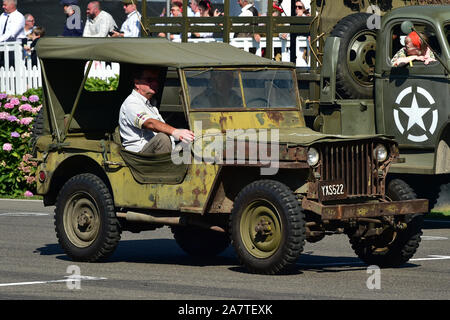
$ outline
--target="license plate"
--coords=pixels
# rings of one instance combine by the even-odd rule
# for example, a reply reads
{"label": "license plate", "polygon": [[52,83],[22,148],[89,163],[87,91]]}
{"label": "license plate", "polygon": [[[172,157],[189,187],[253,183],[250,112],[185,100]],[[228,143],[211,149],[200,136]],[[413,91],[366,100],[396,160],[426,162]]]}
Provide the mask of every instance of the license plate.
{"label": "license plate", "polygon": [[332,200],[339,199],[343,199],[347,197],[345,182],[342,180],[336,180],[334,181],[323,181],[319,182],[319,200],[322,201]]}

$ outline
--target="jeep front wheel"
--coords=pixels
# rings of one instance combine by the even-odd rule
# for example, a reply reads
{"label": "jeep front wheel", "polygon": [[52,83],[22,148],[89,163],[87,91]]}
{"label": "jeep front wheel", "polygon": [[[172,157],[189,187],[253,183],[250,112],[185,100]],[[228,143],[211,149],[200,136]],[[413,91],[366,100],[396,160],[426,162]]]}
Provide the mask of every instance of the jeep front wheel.
{"label": "jeep front wheel", "polygon": [[92,174],[81,174],[73,177],[65,183],[58,195],[55,211],[55,224],[57,237],[60,244],[68,256],[75,261],[83,261],[92,262],[106,259],[115,249],[120,239],[120,228],[116,216],[112,197],[104,182],[98,177]]}
{"label": "jeep front wheel", "polygon": [[241,263],[251,272],[265,274],[275,274],[283,271],[294,264],[303,250],[305,239],[305,226],[304,215],[294,194],[287,186],[279,182],[270,180],[260,180],[247,185],[237,196],[234,202],[230,223],[230,230],[232,242]]}
{"label": "jeep front wheel", "polygon": [[[395,229],[391,226],[385,224],[383,232],[380,235],[368,238],[360,237],[350,237],[350,242],[355,252],[361,260],[370,265],[377,265],[380,267],[397,267],[406,263],[415,253],[421,241],[423,216],[422,214],[413,214],[409,215],[393,217],[393,222],[398,225],[403,225],[402,228]],[[386,191],[386,195],[393,201],[408,200],[416,199],[416,195],[412,189],[403,181],[399,179],[394,179],[389,184]]]}

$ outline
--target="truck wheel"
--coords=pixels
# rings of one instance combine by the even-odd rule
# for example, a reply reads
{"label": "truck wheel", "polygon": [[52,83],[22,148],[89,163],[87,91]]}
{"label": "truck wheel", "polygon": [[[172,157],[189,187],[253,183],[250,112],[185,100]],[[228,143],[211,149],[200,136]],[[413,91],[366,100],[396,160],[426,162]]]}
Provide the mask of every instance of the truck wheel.
{"label": "truck wheel", "polygon": [[[402,265],[408,261],[415,253],[420,244],[422,232],[423,214],[413,214],[400,217],[396,217],[395,222],[399,221],[405,224],[406,228],[394,230],[391,226],[387,226],[381,235],[367,239],[363,239],[360,237],[351,237],[350,242],[355,252],[361,260],[370,265],[377,265],[380,267],[397,267]],[[395,179],[389,183],[386,193],[391,200],[409,200],[416,199],[416,195],[412,189],[403,180]]]}
{"label": "truck wheel", "polygon": [[279,182],[270,180],[260,180],[247,185],[237,196],[234,203],[230,220],[230,232],[233,246],[241,263],[251,272],[265,274],[274,274],[282,272],[295,263],[303,250],[306,235],[304,215],[294,194],[287,186]]}
{"label": "truck wheel", "polygon": [[172,228],[172,232],[177,243],[185,252],[193,256],[200,257],[208,257],[215,256],[223,252],[230,244],[229,234],[221,232],[195,227],[186,227],[176,226]]}
{"label": "truck wheel", "polygon": [[74,176],[66,182],[58,194],[55,211],[55,220],[56,234],[59,242],[68,256],[75,261],[82,261],[93,262],[106,259],[115,249],[120,239],[121,232],[116,215],[112,197],[104,182],[98,176],[88,173]]}
{"label": "truck wheel", "polygon": [[342,98],[357,99],[369,99],[374,97],[374,78],[376,39],[376,30],[372,30],[368,29],[367,24],[368,18],[372,15],[365,13],[355,13],[344,18],[338,22],[331,32],[331,36],[337,37],[341,38],[340,46],[338,54],[338,62],[336,73],[336,88],[338,93]]}

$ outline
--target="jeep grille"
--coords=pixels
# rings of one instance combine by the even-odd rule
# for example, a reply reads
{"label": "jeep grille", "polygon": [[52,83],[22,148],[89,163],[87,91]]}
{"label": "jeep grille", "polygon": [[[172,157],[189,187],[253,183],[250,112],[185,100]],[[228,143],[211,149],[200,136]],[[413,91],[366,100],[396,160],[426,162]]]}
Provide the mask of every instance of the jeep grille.
{"label": "jeep grille", "polygon": [[380,171],[380,165],[374,158],[374,149],[376,145],[374,142],[363,142],[354,143],[338,143],[331,145],[323,145],[318,148],[321,160],[317,169],[321,181],[327,181],[344,180],[348,196],[369,196],[384,195],[384,173]]}

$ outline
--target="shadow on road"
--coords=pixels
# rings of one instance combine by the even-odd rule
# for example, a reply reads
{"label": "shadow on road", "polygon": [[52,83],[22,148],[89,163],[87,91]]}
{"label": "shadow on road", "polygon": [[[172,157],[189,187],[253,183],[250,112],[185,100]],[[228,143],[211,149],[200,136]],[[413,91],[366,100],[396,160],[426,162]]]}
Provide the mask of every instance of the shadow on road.
{"label": "shadow on road", "polygon": [[[141,263],[170,264],[177,265],[202,266],[229,265],[235,265],[238,263],[232,248],[230,247],[216,257],[192,257],[181,250],[173,239],[147,239],[145,240],[121,240],[113,254],[109,257],[105,263],[124,262]],[[71,260],[65,253],[59,244],[46,244],[45,247],[38,248],[34,251],[42,255],[57,255],[57,259],[69,261]]]}
{"label": "shadow on road", "polygon": [[[247,269],[239,265],[238,260],[232,247],[228,247],[223,253],[215,257],[194,257],[190,256],[180,249],[174,239],[148,239],[144,240],[122,240],[110,258],[105,263],[127,262],[136,263],[160,264],[203,267],[204,266],[229,266],[230,271],[241,273],[249,273]],[[337,257],[314,255],[311,250],[302,254],[294,267],[283,275],[294,275],[301,274],[305,271],[325,272],[329,273],[366,270],[368,265],[364,264],[358,257]],[[56,255],[58,260],[71,261],[59,244],[46,244],[45,247],[38,248],[34,251],[39,254],[49,256]],[[420,266],[412,263],[408,263],[398,268],[414,268]]]}

